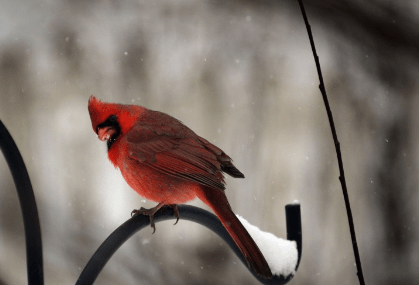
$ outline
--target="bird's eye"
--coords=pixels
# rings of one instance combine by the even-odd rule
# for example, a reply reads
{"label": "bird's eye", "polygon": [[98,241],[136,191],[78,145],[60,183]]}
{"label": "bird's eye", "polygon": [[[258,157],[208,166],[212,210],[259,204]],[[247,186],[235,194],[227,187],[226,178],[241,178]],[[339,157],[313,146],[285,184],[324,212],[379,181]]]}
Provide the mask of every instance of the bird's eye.
{"label": "bird's eye", "polygon": [[115,122],[117,119],[118,118],[114,115],[113,115],[109,117],[109,119],[111,122]]}

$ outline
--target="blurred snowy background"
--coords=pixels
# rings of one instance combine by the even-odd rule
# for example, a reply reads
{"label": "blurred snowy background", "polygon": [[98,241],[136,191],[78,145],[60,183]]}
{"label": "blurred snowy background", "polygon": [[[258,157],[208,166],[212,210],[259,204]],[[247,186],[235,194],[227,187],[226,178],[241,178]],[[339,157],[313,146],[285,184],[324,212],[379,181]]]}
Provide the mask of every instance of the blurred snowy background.
{"label": "blurred snowy background", "polygon": [[[307,35],[297,1],[253,1],[249,0],[211,1],[188,0],[166,1],[0,0],[0,117],[16,141],[30,173],[39,209],[43,237],[45,278],[46,284],[74,284],[88,260],[100,244],[113,230],[127,219],[134,208],[155,206],[135,194],[107,160],[105,144],[99,141],[92,131],[87,109],[87,98],[92,94],[106,101],[138,104],[168,113],[182,121],[200,135],[219,146],[234,159],[235,164],[246,176],[246,180],[228,179],[227,195],[234,211],[262,229],[286,238],[284,206],[297,198],[302,204],[303,239],[303,258],[297,275],[289,284],[358,284],[348,226],[339,182],[337,161]],[[306,0],[306,4],[341,145],[365,278],[367,284],[416,284],[419,277],[419,196],[418,192],[419,84],[419,2],[411,0],[397,2],[381,0],[367,1],[322,1]],[[258,284],[252,276],[219,238],[200,226],[181,220],[175,227],[172,221],[157,224],[156,234],[148,228],[135,236],[116,253],[99,277],[96,284]],[[4,159],[0,159],[0,284],[26,284],[26,277],[23,226],[14,184]]]}

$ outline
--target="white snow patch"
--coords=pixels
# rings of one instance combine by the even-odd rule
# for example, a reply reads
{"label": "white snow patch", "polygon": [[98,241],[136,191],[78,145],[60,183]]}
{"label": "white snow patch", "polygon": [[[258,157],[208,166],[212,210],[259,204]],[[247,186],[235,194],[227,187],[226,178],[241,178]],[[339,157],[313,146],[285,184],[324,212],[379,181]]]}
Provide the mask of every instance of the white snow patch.
{"label": "white snow patch", "polygon": [[277,237],[273,234],[268,232],[264,232],[257,227],[251,224],[241,216],[237,215],[238,218],[243,225],[249,233],[256,243],[264,256],[266,260],[269,265],[273,275],[278,275],[287,276],[291,274],[295,276],[295,269],[298,259],[298,255],[296,242],[282,239]]}

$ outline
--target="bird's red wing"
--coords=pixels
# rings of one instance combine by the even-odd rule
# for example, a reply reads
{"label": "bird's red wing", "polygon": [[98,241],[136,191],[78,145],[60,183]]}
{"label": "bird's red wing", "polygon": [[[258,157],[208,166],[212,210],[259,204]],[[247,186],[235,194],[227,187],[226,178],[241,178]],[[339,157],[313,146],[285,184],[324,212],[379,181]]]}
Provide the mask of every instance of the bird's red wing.
{"label": "bird's red wing", "polygon": [[154,169],[175,177],[198,183],[212,188],[225,189],[225,185],[224,178],[221,172],[221,166],[216,155],[202,145],[194,133],[182,125],[177,125],[170,127],[166,127],[162,130],[159,126],[140,123],[126,134],[126,140],[128,144],[129,153],[129,157],[149,166]]}

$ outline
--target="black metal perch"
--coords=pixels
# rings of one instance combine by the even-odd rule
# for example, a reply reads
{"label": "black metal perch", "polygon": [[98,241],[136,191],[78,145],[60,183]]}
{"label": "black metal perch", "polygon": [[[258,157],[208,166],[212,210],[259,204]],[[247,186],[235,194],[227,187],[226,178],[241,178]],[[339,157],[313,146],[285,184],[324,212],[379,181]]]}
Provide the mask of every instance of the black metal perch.
{"label": "black metal perch", "polygon": [[[24,223],[26,247],[28,284],[33,284],[40,285],[44,284],[41,234],[37,208],[34,194],[28,173],[19,151],[12,137],[0,119],[0,147],[4,155],[12,174],[17,190],[21,207]],[[150,225],[150,221],[147,216],[137,215],[128,220],[117,229],[105,240],[92,257],[82,272],[76,284],[76,285],[89,284],[93,284],[99,274],[108,261],[120,246],[138,231]],[[215,215],[209,212],[199,208],[187,205],[178,205],[179,215],[181,219],[190,220],[205,226],[216,233],[223,238],[245,265],[247,265],[245,260],[240,251]],[[287,231],[287,239],[296,241],[298,253],[298,259],[295,270],[297,270],[300,262],[302,250],[302,239],[300,205],[296,204],[290,204],[285,207],[286,211]],[[251,269],[249,269],[255,277],[263,284],[285,284],[292,279],[294,275],[284,276],[275,276],[271,279],[267,280],[260,279]],[[164,207],[154,215],[155,222],[171,219],[175,219],[174,212],[171,207]]]}
{"label": "black metal perch", "polygon": [[[112,233],[101,245],[89,261],[77,281],[76,285],[83,285],[92,284],[108,261],[119,248],[124,243],[137,232],[151,224],[148,216],[141,215],[137,215],[129,219]],[[178,205],[180,219],[184,219],[198,223],[210,229],[224,239],[247,268],[247,264],[242,254],[230,236],[215,215],[203,209],[188,205]],[[302,237],[300,208],[300,204],[291,204],[286,206],[287,234],[288,240],[296,241],[298,253],[298,261],[295,269],[297,270],[300,261],[302,250]],[[176,219],[174,211],[171,207],[165,206],[155,214],[154,219],[155,223],[171,219]],[[263,284],[285,284],[292,279],[294,275],[284,276],[274,276],[272,279],[266,280],[260,278],[254,273],[252,269],[249,269],[254,276]]]}

